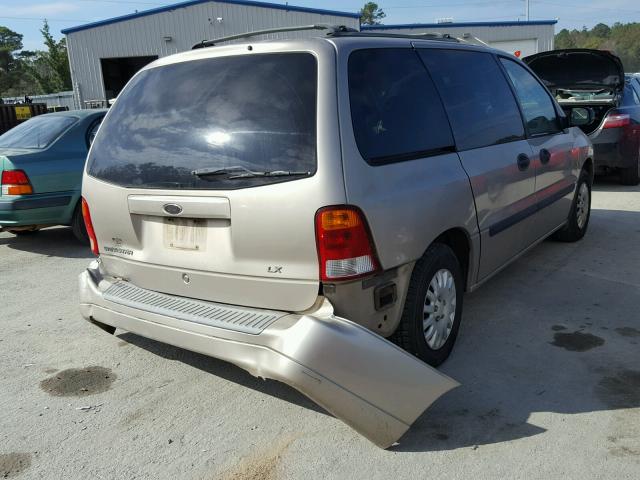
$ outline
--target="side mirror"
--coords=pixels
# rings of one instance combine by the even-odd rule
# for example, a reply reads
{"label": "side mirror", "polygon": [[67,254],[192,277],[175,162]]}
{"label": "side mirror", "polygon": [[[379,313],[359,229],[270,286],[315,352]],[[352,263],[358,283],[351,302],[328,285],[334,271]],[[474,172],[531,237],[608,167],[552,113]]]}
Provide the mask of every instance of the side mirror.
{"label": "side mirror", "polygon": [[595,116],[593,109],[589,108],[580,107],[576,107],[571,109],[569,120],[570,126],[582,126],[591,124],[594,120]]}

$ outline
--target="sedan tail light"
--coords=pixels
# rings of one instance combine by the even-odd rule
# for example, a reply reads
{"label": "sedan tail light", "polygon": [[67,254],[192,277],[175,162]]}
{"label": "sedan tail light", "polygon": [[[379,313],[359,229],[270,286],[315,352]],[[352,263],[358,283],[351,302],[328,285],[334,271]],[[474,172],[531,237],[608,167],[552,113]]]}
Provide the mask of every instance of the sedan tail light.
{"label": "sedan tail light", "polygon": [[631,122],[629,114],[612,113],[607,115],[604,120],[603,129],[624,127],[625,126],[630,125]]}
{"label": "sedan tail light", "polygon": [[21,195],[32,194],[33,190],[28,177],[23,170],[6,170],[2,172],[1,181],[1,189],[2,195]]}
{"label": "sedan tail light", "polygon": [[379,264],[368,227],[362,211],[353,206],[337,206],[320,209],[316,214],[316,237],[320,267],[320,276],[322,281],[332,281],[352,279],[376,272],[379,268]]}
{"label": "sedan tail light", "polygon": [[92,251],[95,255],[99,255],[99,249],[96,235],[93,226],[92,222],[89,208],[88,204],[82,196],[81,203],[82,213],[85,224],[86,229],[90,242],[90,246]]}

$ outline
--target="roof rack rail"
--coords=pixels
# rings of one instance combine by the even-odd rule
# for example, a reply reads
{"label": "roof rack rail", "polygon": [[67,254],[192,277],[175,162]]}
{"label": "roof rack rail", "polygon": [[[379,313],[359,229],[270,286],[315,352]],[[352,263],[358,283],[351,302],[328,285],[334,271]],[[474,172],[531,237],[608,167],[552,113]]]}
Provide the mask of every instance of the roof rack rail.
{"label": "roof rack rail", "polygon": [[435,33],[419,33],[413,34],[391,33],[360,31],[338,31],[327,33],[327,36],[342,37],[354,36],[361,37],[372,37],[397,38],[431,40],[445,41],[459,43],[465,40],[447,34]]}
{"label": "roof rack rail", "polygon": [[343,25],[315,24],[311,25],[283,27],[259,30],[228,36],[210,40],[204,40],[192,46],[192,49],[196,49],[214,46],[218,43],[247,38],[262,35],[287,32],[313,30],[327,30],[329,34],[334,34],[340,32],[348,32],[353,33],[358,31]]}

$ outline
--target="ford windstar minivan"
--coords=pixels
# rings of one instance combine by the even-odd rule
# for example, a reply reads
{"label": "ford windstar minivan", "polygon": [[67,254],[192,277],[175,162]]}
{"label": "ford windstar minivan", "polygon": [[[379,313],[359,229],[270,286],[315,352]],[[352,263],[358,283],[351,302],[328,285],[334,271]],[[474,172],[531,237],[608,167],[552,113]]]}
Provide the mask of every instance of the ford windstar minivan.
{"label": "ford windstar minivan", "polygon": [[381,447],[393,445],[430,403],[458,384],[433,368],[449,356],[460,327],[464,291],[471,291],[530,248],[552,234],[563,241],[578,241],[588,229],[593,171],[592,148],[585,134],[569,122],[589,121],[588,110],[566,116],[530,68],[508,54],[445,37],[438,39],[365,34],[337,29],[317,39],[269,41],[199,48],[155,61],[134,76],[110,110],[89,152],[83,186],[83,212],[96,259],[80,277],[81,309],[85,318],[111,333],[117,328],[232,362],[256,376],[280,380],[296,388]]}

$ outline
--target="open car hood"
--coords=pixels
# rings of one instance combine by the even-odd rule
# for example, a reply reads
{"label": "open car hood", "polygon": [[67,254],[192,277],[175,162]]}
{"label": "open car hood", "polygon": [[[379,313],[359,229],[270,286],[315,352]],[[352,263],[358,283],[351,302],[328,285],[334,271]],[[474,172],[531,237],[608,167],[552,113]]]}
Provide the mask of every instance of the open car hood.
{"label": "open car hood", "polygon": [[543,81],[549,89],[585,90],[594,89],[609,89],[615,92],[621,91],[624,86],[624,71],[622,63],[618,57],[607,51],[588,49],[565,49],[542,52],[522,59]]}

